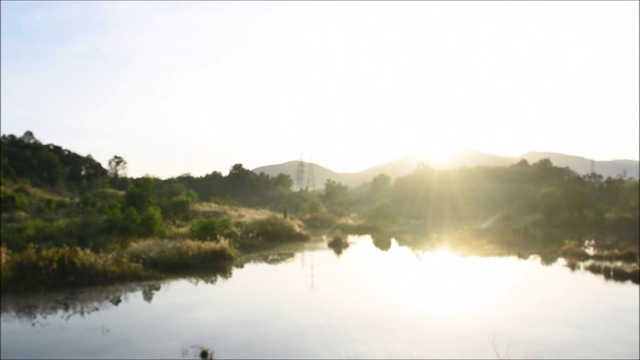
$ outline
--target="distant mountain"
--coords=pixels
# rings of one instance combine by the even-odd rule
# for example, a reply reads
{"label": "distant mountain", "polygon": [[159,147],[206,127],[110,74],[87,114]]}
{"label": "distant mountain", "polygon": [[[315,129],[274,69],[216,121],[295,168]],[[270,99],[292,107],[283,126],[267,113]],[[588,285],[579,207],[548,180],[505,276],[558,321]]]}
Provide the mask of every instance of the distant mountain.
{"label": "distant mountain", "polygon": [[[382,174],[387,174],[393,178],[409,174],[414,170],[419,163],[424,161],[417,157],[408,157],[410,156],[388,163],[380,165],[355,173],[338,173],[316,164],[304,162],[304,167],[303,184],[309,184],[309,189],[323,189],[327,179],[329,179],[342,183],[352,187],[358,186],[365,182],[371,181],[376,176]],[[281,173],[289,175],[294,182],[294,188],[298,189],[297,178],[297,170],[299,161],[291,161],[280,164],[263,166],[251,170],[256,173],[264,173],[270,176],[275,176]],[[312,168],[314,179],[313,181],[309,181],[310,168]],[[314,183],[315,187],[310,185]]]}
{"label": "distant mountain", "polygon": [[[591,160],[583,157],[550,152],[530,152],[518,157],[513,157],[501,156],[469,150],[465,150],[448,160],[439,164],[438,168],[448,168],[480,166],[506,166],[517,163],[523,159],[527,160],[531,164],[539,161],[547,157],[555,167],[568,167],[581,175],[591,172]],[[594,161],[593,163],[595,172],[600,174],[604,177],[614,177],[621,174],[626,171],[627,176],[638,178],[640,175],[639,162],[632,160],[614,160],[610,161]]]}
{"label": "distant mountain", "polygon": [[483,166],[507,166],[517,162],[513,158],[501,156],[470,150],[463,150],[450,158],[439,163],[436,167],[439,168],[448,168],[471,167],[482,165]]}
{"label": "distant mountain", "polygon": [[[545,158],[549,158],[554,165],[560,167],[568,167],[582,175],[591,172],[591,160],[583,157],[549,152],[530,152],[519,158],[526,159],[529,163],[533,163]],[[600,174],[604,177],[614,177],[626,171],[628,176],[638,178],[640,175],[639,162],[632,160],[613,160],[611,161],[594,161],[594,168],[595,172]]]}
{"label": "distant mountain", "polygon": [[[311,190],[318,189],[323,189],[327,179],[331,179],[351,186],[355,186],[351,180],[354,174],[348,173],[338,173],[313,163],[303,162],[303,177],[302,182],[304,187],[308,186]],[[280,164],[263,166],[251,170],[255,173],[264,173],[270,176],[276,176],[281,173],[289,175],[294,183],[294,189],[298,189],[300,187],[297,183],[297,171],[300,161],[291,161]],[[311,182],[309,176],[310,172],[312,167],[313,179]]]}
{"label": "distant mountain", "polygon": [[[524,159],[532,164],[544,158],[550,159],[554,166],[563,167],[568,167],[582,175],[589,173],[591,169],[591,160],[583,157],[549,152],[530,152],[518,157],[511,157],[495,155],[471,150],[464,150],[449,159],[438,164],[431,164],[436,168],[446,169],[451,168],[483,166],[507,166],[515,164]],[[355,173],[338,173],[316,164],[304,163],[304,173],[303,184],[307,184],[312,189],[323,189],[327,178],[354,187],[370,181],[379,174],[386,174],[393,178],[410,174],[419,163],[429,163],[418,157],[408,156],[395,161],[383,164]],[[626,172],[627,176],[640,178],[640,162],[633,160],[614,160],[610,161],[593,161],[595,171],[605,177],[614,177]],[[281,173],[289,175],[294,182],[294,188],[298,188],[296,181],[296,171],[299,161],[290,161],[281,164],[258,167],[252,171],[258,173],[263,172],[268,175],[275,176]],[[310,167],[313,169],[314,180],[309,182]]]}

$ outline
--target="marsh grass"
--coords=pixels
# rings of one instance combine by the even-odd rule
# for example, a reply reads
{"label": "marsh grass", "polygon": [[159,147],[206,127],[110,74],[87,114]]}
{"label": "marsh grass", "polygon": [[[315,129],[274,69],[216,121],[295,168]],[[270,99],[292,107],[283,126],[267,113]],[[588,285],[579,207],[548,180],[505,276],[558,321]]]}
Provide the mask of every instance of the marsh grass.
{"label": "marsh grass", "polygon": [[232,246],[228,240],[223,239],[218,242],[207,242],[191,240],[146,240],[131,244],[124,252],[124,257],[129,258],[133,261],[139,263],[146,269],[156,271],[163,273],[180,272],[186,272],[194,270],[214,270],[229,267],[238,256],[237,252]]}
{"label": "marsh grass", "polygon": [[300,223],[289,219],[285,219],[279,216],[272,215],[267,217],[255,220],[248,223],[242,228],[240,235],[237,241],[239,248],[245,250],[249,250],[267,247],[288,242],[302,241],[310,239],[309,233],[304,230]]}
{"label": "marsh grass", "polygon": [[2,264],[2,290],[16,291],[79,287],[93,285],[102,285],[125,281],[143,280],[151,277],[140,264],[136,263],[125,257],[113,256],[112,254],[96,253],[90,250],[67,246],[46,248],[31,244],[22,252],[12,253],[6,250]]}
{"label": "marsh grass", "polygon": [[192,206],[193,215],[204,217],[226,217],[231,219],[239,224],[243,224],[268,217],[273,216],[278,216],[279,214],[269,210],[225,205],[209,202],[205,202],[201,203],[197,203]]}
{"label": "marsh grass", "polygon": [[100,252],[64,245],[60,247],[41,247],[31,244],[22,252],[12,252],[3,245],[1,249],[1,283],[3,291],[13,291],[42,290],[60,288],[70,288],[163,278],[178,274],[187,274],[199,271],[228,272],[237,256],[236,250],[225,240],[218,242],[204,242],[189,240],[145,240],[130,245],[127,249],[111,252]]}

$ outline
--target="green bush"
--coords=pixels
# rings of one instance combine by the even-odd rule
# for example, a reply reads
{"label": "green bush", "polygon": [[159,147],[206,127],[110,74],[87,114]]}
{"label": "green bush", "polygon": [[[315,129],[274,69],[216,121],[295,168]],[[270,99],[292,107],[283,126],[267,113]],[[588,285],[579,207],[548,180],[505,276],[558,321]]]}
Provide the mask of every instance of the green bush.
{"label": "green bush", "polygon": [[121,220],[119,228],[121,234],[127,236],[134,235],[137,231],[140,221],[138,213],[136,209],[132,207],[128,207],[124,213]]}
{"label": "green bush", "polygon": [[237,239],[239,233],[229,218],[224,217],[220,218],[212,218],[196,218],[191,223],[190,233],[192,238],[200,240],[218,240],[219,238],[232,239]]}
{"label": "green bush", "polygon": [[219,236],[223,238],[228,239],[234,240],[238,238],[239,234],[238,230],[235,227],[230,219],[226,217],[222,217],[217,219],[216,226],[217,232]]}
{"label": "green bush", "polygon": [[29,204],[28,198],[24,193],[20,192],[17,192],[8,194],[4,193],[0,195],[0,211],[3,213],[7,212],[22,211],[27,211]]}
{"label": "green bush", "polygon": [[193,238],[200,240],[218,240],[218,235],[217,220],[214,218],[195,218],[191,223],[191,228],[190,233]]}
{"label": "green bush", "polygon": [[147,237],[158,236],[163,235],[164,231],[164,221],[160,209],[156,206],[151,206],[145,210],[140,218],[139,232],[141,236]]}

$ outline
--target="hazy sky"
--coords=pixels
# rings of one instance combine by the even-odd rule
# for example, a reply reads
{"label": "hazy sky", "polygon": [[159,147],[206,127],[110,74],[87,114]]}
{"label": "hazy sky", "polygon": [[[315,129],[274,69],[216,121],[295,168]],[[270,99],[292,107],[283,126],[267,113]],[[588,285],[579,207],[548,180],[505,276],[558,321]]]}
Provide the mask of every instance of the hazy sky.
{"label": "hazy sky", "polygon": [[43,143],[54,143],[84,155],[90,154],[105,166],[113,154],[126,158],[131,176],[153,175],[164,178],[189,172],[197,177],[216,170],[226,174],[233,164],[240,163],[249,168],[305,158],[336,171],[357,171],[411,154],[438,158],[465,148],[516,157],[530,151],[553,151],[605,160],[639,158],[639,5],[638,1],[390,2],[9,2],[1,2],[1,109],[2,133],[20,135],[30,129]]}

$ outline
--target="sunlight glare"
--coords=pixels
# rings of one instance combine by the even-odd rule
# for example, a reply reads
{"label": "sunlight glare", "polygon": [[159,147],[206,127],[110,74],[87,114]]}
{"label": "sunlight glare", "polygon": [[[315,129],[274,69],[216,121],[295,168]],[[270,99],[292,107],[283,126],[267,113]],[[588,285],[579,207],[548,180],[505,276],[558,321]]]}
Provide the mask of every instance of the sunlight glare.
{"label": "sunlight glare", "polygon": [[496,259],[482,259],[475,257],[461,257],[444,248],[434,252],[424,254],[420,263],[420,286],[415,288],[415,298],[420,300],[418,306],[427,311],[439,316],[455,316],[474,311],[477,307],[491,306],[495,303],[495,299],[508,288],[508,284],[513,281],[514,275],[504,270]]}

